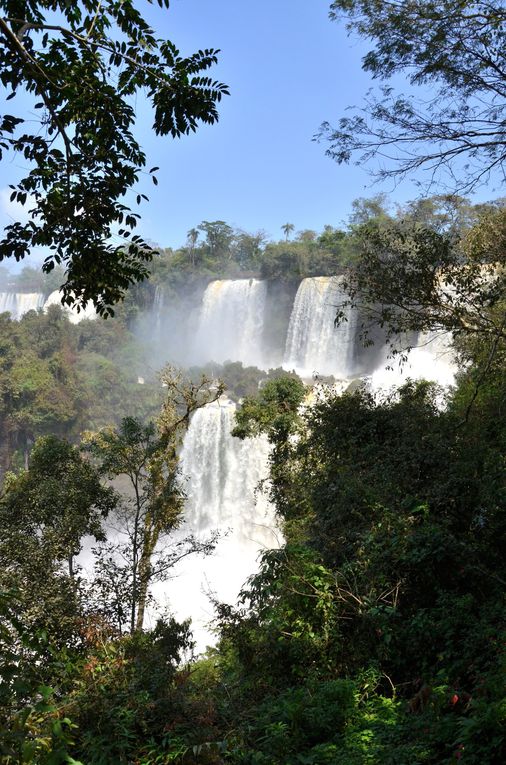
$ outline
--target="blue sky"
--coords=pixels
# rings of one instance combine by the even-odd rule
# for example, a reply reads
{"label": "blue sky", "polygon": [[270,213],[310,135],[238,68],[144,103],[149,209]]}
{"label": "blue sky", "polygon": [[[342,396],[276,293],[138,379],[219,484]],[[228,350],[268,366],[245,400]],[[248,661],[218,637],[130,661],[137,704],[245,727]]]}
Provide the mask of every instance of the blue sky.
{"label": "blue sky", "polygon": [[[270,238],[281,238],[281,225],[291,221],[297,230],[309,228],[321,230],[325,223],[337,226],[347,219],[353,199],[385,191],[398,203],[418,196],[415,186],[406,181],[397,188],[373,186],[365,168],[338,165],[325,156],[325,146],[311,140],[323,120],[335,123],[349,105],[360,104],[372,81],[361,69],[361,58],[367,49],[366,42],[348,37],[343,24],[331,23],[328,17],[329,0],[198,0],[172,0],[170,11],[147,5],[147,14],[158,36],[171,39],[185,55],[205,47],[221,48],[220,63],[210,73],[230,86],[231,94],[221,103],[219,124],[200,127],[196,134],[177,140],[155,137],[151,130],[152,114],[142,98],[137,99],[137,134],[148,155],[148,167],[160,165],[156,189],[146,177],[139,190],[148,194],[151,201],[140,209],[143,217],[140,233],[164,247],[184,244],[187,230],[203,221],[220,219],[249,232],[264,230]],[[3,165],[0,180],[0,225],[5,225],[16,213],[8,201],[7,185],[17,178],[16,162]]]}
{"label": "blue sky", "polygon": [[230,86],[231,95],[222,102],[220,122],[180,141],[152,138],[147,131],[143,143],[161,168],[157,193],[150,193],[151,204],[144,214],[144,233],[164,245],[176,245],[184,240],[187,230],[202,220],[222,219],[249,232],[263,229],[274,239],[282,236],[280,228],[284,222],[293,222],[297,229],[321,229],[326,222],[337,226],[349,213],[352,199],[377,192],[367,188],[370,179],[362,168],[339,167],[324,155],[324,146],[311,141],[323,119],[335,120],[349,104],[358,102],[371,83],[359,66],[365,47],[347,36],[343,27],[329,21],[327,0],[258,0],[254,3],[237,0],[173,0],[170,11],[153,13],[153,23],[159,33],[171,37],[185,54],[203,46],[221,48],[220,63],[212,73]]}

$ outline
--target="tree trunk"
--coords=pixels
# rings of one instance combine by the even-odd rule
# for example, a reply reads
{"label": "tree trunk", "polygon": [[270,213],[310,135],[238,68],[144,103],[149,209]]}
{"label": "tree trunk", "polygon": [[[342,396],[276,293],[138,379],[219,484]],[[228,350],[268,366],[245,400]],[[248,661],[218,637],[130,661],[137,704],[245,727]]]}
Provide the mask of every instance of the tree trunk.
{"label": "tree trunk", "polygon": [[139,563],[138,572],[137,607],[136,630],[142,631],[147,601],[149,585],[151,577],[151,558],[158,540],[159,534],[156,528],[153,527],[151,515],[148,513],[145,518],[142,551]]}
{"label": "tree trunk", "polygon": [[139,571],[137,593],[137,611],[135,629],[137,631],[142,631],[148,594],[148,590],[150,578],[151,560],[151,553],[144,548],[139,564]]}

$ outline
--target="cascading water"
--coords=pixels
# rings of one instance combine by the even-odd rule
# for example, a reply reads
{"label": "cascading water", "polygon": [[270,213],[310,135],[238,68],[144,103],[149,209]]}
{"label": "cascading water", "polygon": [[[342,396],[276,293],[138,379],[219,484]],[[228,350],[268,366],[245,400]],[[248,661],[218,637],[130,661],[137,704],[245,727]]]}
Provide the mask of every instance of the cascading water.
{"label": "cascading water", "polygon": [[162,325],[162,321],[163,313],[165,305],[165,293],[163,289],[160,285],[155,286],[155,291],[153,303],[153,312],[155,319],[155,328],[158,337],[161,331]]}
{"label": "cascading water", "polygon": [[97,316],[93,303],[88,302],[86,309],[78,311],[76,307],[63,306],[61,302],[61,294],[58,289],[50,294],[44,304],[44,311],[47,311],[48,307],[52,305],[59,305],[66,313],[70,322],[76,324],[85,319],[94,320]]}
{"label": "cascading water", "polygon": [[265,282],[257,279],[240,279],[238,280],[218,280],[210,283],[204,293],[194,347],[195,351],[195,358],[202,362],[207,361],[223,362],[229,360],[240,361],[247,365],[254,365],[262,368],[264,363],[262,352],[262,338],[267,290]]}
{"label": "cascading water", "polygon": [[451,332],[425,332],[420,334],[414,345],[408,353],[406,361],[402,362],[392,359],[374,371],[370,378],[369,388],[375,393],[379,393],[397,388],[409,379],[416,380],[424,379],[446,387],[454,384],[457,371],[456,355],[452,343]]}
{"label": "cascading water", "polygon": [[4,292],[0,292],[0,313],[6,312],[10,312],[12,319],[18,320],[30,310],[36,310],[43,307],[44,303],[44,295],[41,293],[26,293]]}
{"label": "cascading water", "polygon": [[231,429],[234,423],[235,403],[222,399],[197,411],[192,418],[181,453],[181,471],[187,496],[184,525],[178,530],[178,540],[191,533],[200,539],[208,538],[213,530],[219,529],[226,534],[219,540],[215,553],[205,558],[191,556],[178,563],[174,571],[176,578],[159,587],[158,595],[167,598],[167,604],[179,619],[192,617],[194,634],[200,649],[212,640],[204,625],[213,617],[213,608],[206,593],[211,592],[222,602],[235,603],[238,592],[248,576],[256,570],[258,553],[263,549],[271,549],[279,546],[282,538],[275,521],[273,509],[263,492],[258,489],[259,482],[267,476],[269,448],[267,440],[263,437],[242,441],[231,436]]}
{"label": "cascading water", "polygon": [[354,376],[355,324],[353,313],[347,309],[346,321],[335,327],[334,320],[345,299],[340,277],[312,277],[303,280],[298,289],[289,323],[283,367],[294,370],[304,378],[309,378],[315,374],[332,375],[342,378]]}

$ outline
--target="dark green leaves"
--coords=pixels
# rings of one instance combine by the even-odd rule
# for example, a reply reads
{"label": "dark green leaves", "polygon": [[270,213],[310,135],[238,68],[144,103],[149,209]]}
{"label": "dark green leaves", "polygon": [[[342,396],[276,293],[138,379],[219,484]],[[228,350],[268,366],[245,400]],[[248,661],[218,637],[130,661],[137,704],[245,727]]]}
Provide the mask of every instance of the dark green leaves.
{"label": "dark green leaves", "polygon": [[[0,81],[13,97],[21,87],[34,97],[36,110],[41,110],[42,129],[20,134],[16,131],[23,119],[6,114],[0,124],[0,158],[5,150],[21,155],[30,168],[27,176],[16,185],[16,201],[34,207],[29,222],[8,225],[0,249],[0,261],[8,257],[25,258],[36,245],[50,250],[43,267],[48,273],[58,262],[66,265],[66,279],[63,289],[64,302],[82,305],[92,301],[102,316],[112,315],[112,305],[122,299],[129,286],[146,278],[154,250],[140,236],[131,236],[138,219],[120,201],[136,184],[147,159],[132,132],[135,116],[130,97],[142,90],[147,93],[155,111],[153,128],[157,134],[177,137],[196,130],[200,122],[212,124],[218,119],[217,104],[228,91],[225,85],[199,74],[217,62],[217,51],[206,49],[184,58],[170,41],[159,41],[132,2],[110,1],[99,6],[89,1],[51,3],[51,11],[59,12],[65,21],[56,26],[52,14],[46,14],[46,4],[34,2],[18,8],[5,0],[0,3],[0,15],[17,21],[0,21]],[[118,223],[125,226],[125,244],[111,244]],[[168,8],[168,0],[157,0],[160,7]]]}

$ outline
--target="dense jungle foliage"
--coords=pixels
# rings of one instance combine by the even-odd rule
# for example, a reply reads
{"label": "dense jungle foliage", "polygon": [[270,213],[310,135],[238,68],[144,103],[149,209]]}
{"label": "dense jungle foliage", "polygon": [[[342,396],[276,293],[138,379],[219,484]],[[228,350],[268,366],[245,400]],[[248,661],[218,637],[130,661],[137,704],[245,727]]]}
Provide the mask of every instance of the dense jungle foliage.
{"label": "dense jungle foliage", "polygon": [[[217,60],[217,50],[204,49],[184,59],[171,41],[159,40],[132,0],[0,0],[0,79],[7,101],[23,94],[0,122],[0,151],[28,166],[25,177],[11,188],[10,200],[33,205],[32,217],[7,225],[0,247],[0,259],[22,260],[36,246],[45,247],[45,280],[31,267],[14,277],[0,265],[1,290],[49,293],[62,286],[66,305],[93,303],[107,320],[73,322],[57,305],[15,320],[0,313],[0,765],[502,765],[506,762],[506,419],[506,213],[503,201],[477,206],[456,195],[505,181],[504,3],[499,0],[332,1],[330,18],[346,17],[349,30],[368,41],[362,68],[376,79],[364,102],[333,126],[324,122],[317,137],[339,164],[354,158],[394,184],[407,175],[437,194],[392,210],[385,196],[355,202],[350,222],[297,233],[292,222],[281,224],[282,240],[235,229],[222,220],[204,221],[189,231],[183,247],[158,251],[134,233],[139,215],[122,204],[147,162],[134,134],[136,93],[144,91],[154,106],[154,132],[179,137],[215,120],[227,86],[206,76]],[[180,311],[191,316],[208,281],[223,278],[264,278],[271,291],[272,356],[277,355],[297,285],[303,277],[340,274],[366,346],[380,333],[397,357],[415,332],[450,331],[460,367],[454,388],[442,392],[433,383],[408,381],[400,390],[376,397],[357,379],[340,395],[322,382],[308,387],[294,374],[227,363],[183,370],[152,364],[187,346],[192,324],[167,346],[164,331],[178,332]],[[184,516],[184,491],[179,469],[179,452],[192,415],[226,391],[240,403],[233,435],[240,440],[264,433],[271,445],[268,491],[285,538],[282,547],[262,553],[258,572],[245,583],[237,603],[214,602],[216,644],[197,657],[190,624],[161,612],[155,627],[146,627],[145,613],[154,603],[153,584],[169,579],[175,562],[188,555],[212,555],[220,530],[205,539],[176,537]],[[153,324],[157,305],[167,308],[165,328]],[[34,96],[33,113],[25,121],[23,101]],[[93,564],[86,576],[78,561],[82,554]],[[119,539],[107,538],[112,522]],[[342,305],[335,321],[347,320]],[[157,185],[156,166],[147,173]]]}
{"label": "dense jungle foliage", "polygon": [[[476,210],[460,202],[442,214],[440,198],[411,207],[410,238],[404,221],[390,217],[375,201],[356,205],[357,218],[342,240],[356,253],[346,272],[374,288],[382,269],[402,260],[377,258],[388,232],[390,248],[403,243],[406,292],[435,261],[419,243],[421,230],[440,251],[439,263],[469,275],[466,282],[455,281],[451,307],[427,287],[420,322],[430,309],[454,330],[462,367],[455,388],[443,395],[434,384],[408,382],[401,391],[376,399],[361,385],[338,397],[322,384],[310,390],[294,375],[243,368],[239,363],[164,374],[164,388],[153,373],[139,385],[147,348],[132,331],[143,293],[131,296],[114,320],[71,324],[58,307],[14,321],[1,315],[3,489],[0,498],[0,761],[6,765],[71,763],[293,765],[501,764],[506,758],[505,585],[506,581],[504,453],[505,449],[504,210],[499,204]],[[286,539],[282,548],[264,553],[258,573],[245,584],[238,604],[215,603],[217,644],[195,659],[190,626],[164,614],[154,628],[144,629],[139,615],[150,601],[154,555],[162,555],[161,581],[180,554],[212,554],[216,539],[175,548],[170,536],[181,520],[183,494],[178,482],[177,449],[192,411],[221,393],[220,375],[242,405],[237,415],[236,438],[266,433],[272,445],[269,490]],[[105,538],[104,523],[113,515],[139,534],[127,536],[120,563]],[[154,280],[198,268],[184,250],[161,259]],[[93,579],[84,578],[74,560],[88,537],[99,549]],[[309,252],[314,240],[272,244],[271,249]],[[124,475],[138,487],[136,498],[107,479]],[[228,275],[221,258],[214,262],[214,275]]]}

